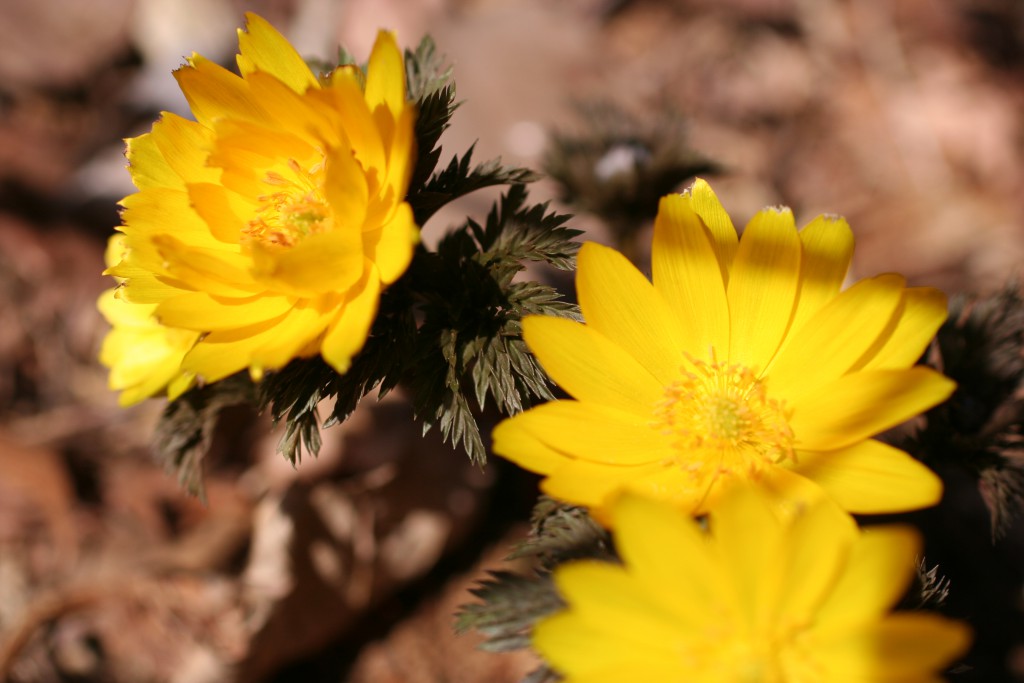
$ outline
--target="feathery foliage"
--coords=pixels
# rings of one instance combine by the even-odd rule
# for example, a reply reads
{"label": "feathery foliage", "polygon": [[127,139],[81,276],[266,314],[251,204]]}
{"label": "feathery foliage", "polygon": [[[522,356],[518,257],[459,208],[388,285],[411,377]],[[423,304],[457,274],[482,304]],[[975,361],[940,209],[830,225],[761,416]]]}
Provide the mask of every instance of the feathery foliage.
{"label": "feathery foliage", "polygon": [[[538,178],[531,170],[504,166],[497,159],[473,165],[471,148],[438,169],[442,151],[439,141],[457,107],[452,71],[428,37],[404,57],[408,91],[419,111],[415,131],[419,153],[407,197],[420,226],[448,201],[485,187],[511,185],[482,224],[470,219],[450,232],[433,251],[420,244],[406,274],[381,294],[378,313],[365,345],[345,375],[339,375],[319,357],[295,360],[278,372],[270,372],[254,387],[241,376],[193,390],[183,401],[167,406],[161,430],[177,436],[158,440],[159,454],[196,491],[201,485],[199,463],[218,410],[225,403],[252,400],[285,427],[279,449],[293,463],[321,448],[320,429],[344,420],[366,394],[376,391],[380,397],[402,384],[426,430],[439,428],[446,441],[464,449],[472,460],[481,464],[487,459],[477,415],[491,404],[504,414],[516,413],[551,395],[547,379],[521,339],[521,317],[528,314],[575,315],[575,310],[550,285],[513,278],[531,261],[567,271],[573,267],[578,232],[564,226],[569,217],[550,212],[545,204],[529,205],[525,184]],[[335,403],[323,421],[319,407],[330,398]],[[241,384],[250,387],[244,399],[232,388]],[[343,64],[352,60],[341,52]]]}

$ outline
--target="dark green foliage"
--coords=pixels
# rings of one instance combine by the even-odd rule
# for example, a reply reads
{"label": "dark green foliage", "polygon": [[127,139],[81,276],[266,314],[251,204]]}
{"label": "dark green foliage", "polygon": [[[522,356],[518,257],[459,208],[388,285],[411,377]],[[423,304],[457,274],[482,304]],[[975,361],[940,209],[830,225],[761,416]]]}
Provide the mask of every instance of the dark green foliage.
{"label": "dark green foliage", "polygon": [[484,409],[490,396],[504,414],[514,414],[529,406],[533,398],[551,398],[544,374],[522,343],[520,319],[527,314],[574,315],[574,308],[563,302],[553,288],[534,282],[512,282],[514,275],[524,268],[524,262],[543,262],[562,269],[569,268],[578,245],[571,241],[578,233],[563,226],[567,217],[547,212],[546,205],[526,206],[526,187],[515,184],[495,205],[483,226],[472,220],[443,238],[436,253],[422,255],[410,272],[411,286],[420,299],[423,321],[417,333],[417,368],[410,384],[415,410],[427,429],[439,425],[445,440],[463,446],[473,460],[482,463],[486,456],[471,406],[470,395],[479,409]]}
{"label": "dark green foliage", "polygon": [[951,399],[930,412],[927,426],[910,449],[934,464],[962,468],[977,477],[978,487],[990,513],[993,539],[1000,537],[1024,508],[1024,328],[1024,300],[1019,284],[1011,283],[1002,291],[990,297],[975,299],[960,298],[952,303],[950,317],[937,336],[942,371],[957,382],[958,387]]}
{"label": "dark green foliage", "polygon": [[438,54],[433,40],[428,36],[423,38],[420,44],[414,52],[406,51],[405,59],[407,86],[411,99],[417,103],[418,111],[415,132],[418,149],[417,162],[411,177],[410,188],[421,188],[436,167],[441,155],[441,149],[437,142],[448,127],[451,117],[459,105],[455,100],[455,85],[452,81],[452,68],[445,65],[444,57]]}
{"label": "dark green foliage", "polygon": [[193,388],[166,407],[154,435],[154,448],[168,469],[176,473],[180,485],[191,494],[204,498],[202,463],[207,451],[218,416],[223,409],[235,405],[251,403],[254,395],[253,386],[246,374],[240,374],[212,385]]}
{"label": "dark green foliage", "polygon": [[530,632],[534,624],[542,618],[564,607],[549,575],[528,577],[508,572],[491,572],[491,578],[483,581],[480,586],[471,590],[472,594],[483,602],[463,606],[457,618],[455,629],[460,633],[475,629],[488,638],[479,648],[493,652],[505,652],[528,647]]}
{"label": "dark green foliage", "polygon": [[[407,273],[382,293],[377,316],[365,345],[345,374],[340,376],[320,358],[298,359],[276,372],[270,372],[248,396],[285,427],[279,450],[292,462],[299,462],[303,451],[315,455],[320,447],[320,428],[345,420],[363,396],[376,390],[380,396],[402,384],[426,430],[438,427],[447,442],[464,449],[474,461],[482,464],[487,457],[476,415],[492,404],[503,414],[514,414],[551,395],[546,377],[521,340],[521,317],[528,314],[575,315],[575,308],[561,301],[557,291],[543,283],[512,280],[530,262],[544,263],[557,269],[572,269],[578,245],[571,240],[579,233],[564,226],[568,217],[549,212],[546,205],[529,205],[524,184],[537,176],[526,169],[504,167],[497,159],[473,166],[471,149],[436,171],[441,152],[438,142],[456,107],[451,72],[429,38],[405,56],[408,90],[418,109],[416,132],[419,153],[407,198],[420,225],[448,201],[485,187],[512,184],[482,225],[470,219],[444,237],[435,252],[419,246]],[[159,452],[194,489],[200,486],[198,464],[217,410],[224,401],[240,402],[230,390],[237,378],[209,386],[170,406],[163,422]],[[319,407],[326,399],[335,399],[332,411],[322,423]]]}
{"label": "dark green foliage", "polygon": [[530,537],[513,551],[511,558],[534,557],[538,565],[548,571],[558,565],[571,560],[588,558],[593,559],[612,560],[616,559],[608,532],[591,518],[585,508],[565,504],[546,496],[541,496],[534,508],[531,521],[532,529]]}
{"label": "dark green foliage", "polygon": [[950,589],[950,580],[940,573],[938,565],[934,565],[929,568],[925,558],[919,557],[916,563],[916,570],[913,590],[910,591],[909,596],[913,596],[915,603],[904,607],[912,609],[938,609],[942,607],[948,598]]}
{"label": "dark green foliage", "polygon": [[528,183],[536,180],[540,177],[534,172],[524,168],[502,166],[499,159],[493,159],[476,166],[471,166],[472,146],[461,158],[454,156],[445,169],[432,177],[417,191],[410,191],[409,201],[413,208],[417,222],[421,225],[442,206],[459,197],[479,189],[499,185]]}
{"label": "dark green foliage", "polygon": [[[531,558],[535,571],[525,575],[502,571],[494,572],[471,593],[482,601],[462,606],[456,620],[456,631],[461,633],[475,628],[488,639],[479,647],[487,651],[502,652],[529,647],[532,628],[540,620],[564,607],[551,577],[551,571],[562,563],[578,559],[597,559],[605,561],[617,561],[607,532],[590,518],[585,509],[567,505],[542,496],[533,510],[530,536],[515,549],[510,558]],[[530,675],[523,683],[546,683],[559,679],[548,667],[542,667]]]}

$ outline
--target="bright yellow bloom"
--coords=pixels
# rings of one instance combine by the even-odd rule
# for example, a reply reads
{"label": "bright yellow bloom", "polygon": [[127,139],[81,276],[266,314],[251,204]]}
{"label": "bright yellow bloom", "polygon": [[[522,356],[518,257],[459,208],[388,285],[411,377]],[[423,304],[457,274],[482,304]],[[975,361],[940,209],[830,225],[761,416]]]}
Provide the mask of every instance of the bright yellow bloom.
{"label": "bright yellow bloom", "polygon": [[[134,404],[166,388],[168,396],[172,401],[192,385],[195,376],[181,371],[181,361],[200,335],[196,332],[167,328],[159,324],[154,317],[155,304],[133,303],[125,300],[116,287],[103,292],[98,301],[98,308],[112,328],[104,340],[100,352],[100,362],[110,368],[109,388],[121,391],[118,402],[123,406]],[[115,234],[109,241],[106,256],[108,266],[119,262],[124,255],[123,236]]]}
{"label": "bright yellow bloom", "polygon": [[839,292],[852,255],[854,237],[843,218],[821,216],[798,232],[789,208],[768,208],[755,215],[740,238],[708,183],[699,180],[686,194],[663,197],[654,228],[652,284],[616,251],[588,242],[579,252],[576,285],[585,325],[551,316],[524,319],[524,338],[548,374],[575,399],[549,402],[505,421],[494,432],[494,451],[531,470],[547,475],[541,486],[551,496],[589,507],[601,519],[604,508],[623,488],[670,500],[688,512],[705,512],[734,481],[752,480],[787,497],[812,498],[824,490],[846,510],[863,513],[909,510],[934,504],[941,497],[941,483],[933,473],[905,453],[869,438],[948,398],[955,384],[928,368],[913,366],[946,316],[945,296],[931,288],[907,288],[903,278],[893,273],[863,280]]}
{"label": "bright yellow bloom", "polygon": [[572,562],[555,569],[554,579],[569,608],[538,623],[533,634],[533,645],[569,683],[608,683],[624,681],[711,683],[935,683],[938,673],[965,650],[970,636],[966,626],[929,613],[887,613],[905,591],[914,571],[917,536],[910,528],[887,528],[858,532],[850,518],[825,499],[795,514],[780,518],[777,507],[755,488],[735,487],[710,515],[710,535],[671,506],[637,496],[625,495],[613,507],[616,544],[625,566],[599,561]]}
{"label": "bright yellow bloom", "polygon": [[364,344],[376,312],[381,289],[399,278],[409,265],[419,232],[405,198],[415,155],[415,108],[407,101],[403,58],[392,33],[381,31],[372,52],[364,84],[356,67],[341,67],[319,81],[285,38],[259,16],[247,14],[247,32],[239,31],[238,76],[195,54],[175,74],[197,121],[165,113],[149,133],[127,141],[130,172],[139,191],[123,200],[123,226],[128,254],[110,273],[124,279],[123,296],[131,302],[155,304],[155,315],[163,325],[203,335],[182,361],[182,369],[211,383],[247,367],[257,379],[265,369],[279,369],[294,358],[319,354],[341,373]]}

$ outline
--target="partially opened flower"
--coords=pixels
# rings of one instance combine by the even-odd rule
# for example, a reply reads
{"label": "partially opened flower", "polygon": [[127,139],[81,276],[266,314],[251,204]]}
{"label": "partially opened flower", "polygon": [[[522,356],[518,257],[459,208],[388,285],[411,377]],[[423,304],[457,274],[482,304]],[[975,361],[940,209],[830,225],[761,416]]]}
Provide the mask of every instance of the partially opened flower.
{"label": "partially opened flower", "polygon": [[909,585],[914,570],[917,538],[912,529],[896,528],[858,532],[851,519],[824,499],[794,515],[778,516],[778,507],[757,490],[740,486],[725,496],[709,518],[710,532],[666,504],[630,495],[621,497],[613,507],[616,546],[625,565],[594,561],[571,562],[555,569],[554,580],[568,607],[536,625],[532,644],[568,683],[602,683],[616,681],[685,681],[695,683],[935,683],[938,673],[965,650],[970,636],[966,626],[929,613],[888,613]]}
{"label": "partially opened flower", "polygon": [[166,112],[149,133],[128,141],[129,170],[139,191],[122,201],[127,256],[108,272],[123,279],[122,296],[128,301],[155,305],[155,316],[164,326],[202,334],[182,362],[182,369],[209,383],[247,367],[255,378],[296,358],[319,354],[339,372],[345,372],[365,341],[377,309],[380,291],[407,270],[419,232],[405,197],[414,159],[414,108],[407,102],[403,58],[391,33],[379,33],[364,79],[356,67],[341,67],[319,80],[285,39],[262,18],[249,13],[247,32],[239,32],[238,76],[195,54],[175,75],[196,117],[194,122]]}
{"label": "partially opened flower", "polygon": [[941,482],[932,472],[900,450],[869,438],[948,398],[955,385],[931,369],[913,366],[946,316],[945,296],[931,288],[908,288],[902,276],[891,274],[865,279],[840,292],[853,253],[853,237],[844,219],[822,216],[798,232],[789,209],[765,208],[750,221],[741,239],[708,184],[700,180],[686,194],[663,197],[655,226],[653,249],[653,284],[616,251],[589,242],[579,252],[576,285],[585,324],[551,317],[529,317],[523,323],[525,340],[549,375],[575,399],[549,402],[503,422],[494,432],[494,451],[546,477],[541,486],[550,495],[592,508],[599,518],[613,497],[626,488],[672,501],[688,512],[706,512],[721,493],[737,481],[754,481],[787,497],[812,498],[825,491],[848,511],[867,513],[906,510],[935,504],[941,495]]}
{"label": "partially opened flower", "polygon": [[[101,363],[110,368],[109,387],[120,392],[119,403],[125,407],[165,390],[172,401],[193,384],[194,376],[181,370],[181,363],[184,356],[192,347],[200,334],[196,332],[163,327],[154,317],[156,304],[134,303],[125,300],[120,294],[122,290],[114,288],[104,291],[98,302],[98,308],[112,328],[104,339],[99,356]],[[109,241],[106,256],[108,266],[119,262],[123,256],[123,236],[114,234]]]}

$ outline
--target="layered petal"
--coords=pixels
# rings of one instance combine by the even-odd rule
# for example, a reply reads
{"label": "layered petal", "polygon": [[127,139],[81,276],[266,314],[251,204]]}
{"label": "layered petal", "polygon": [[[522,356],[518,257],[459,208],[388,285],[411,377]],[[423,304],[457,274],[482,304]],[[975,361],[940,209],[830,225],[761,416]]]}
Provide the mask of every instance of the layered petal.
{"label": "layered petal", "polygon": [[699,217],[708,230],[720,268],[723,282],[728,285],[729,276],[738,246],[738,235],[730,217],[708,183],[702,179],[697,179],[684,195],[689,196],[692,209]]}
{"label": "layered petal", "polygon": [[[670,441],[643,421],[624,411],[600,405],[587,405],[577,401],[561,400],[543,404],[517,416],[510,421],[520,429],[527,431],[557,452],[594,463],[617,465],[638,465],[660,461],[675,454]],[[501,453],[507,457],[514,457],[509,454]]]}
{"label": "layered petal", "polygon": [[904,297],[904,306],[892,332],[874,353],[862,359],[861,369],[878,369],[907,367],[921,358],[929,344],[948,315],[947,298],[942,292],[933,288],[907,288]]}
{"label": "layered petal", "polygon": [[[955,385],[930,369],[908,367],[918,358],[944,317],[944,298],[933,289],[907,287],[903,277],[891,273],[868,279],[840,292],[852,256],[853,234],[843,218],[822,215],[798,232],[789,209],[769,207],[752,218],[741,239],[708,183],[699,180],[686,193],[662,198],[654,228],[651,283],[617,251],[586,243],[578,255],[577,290],[585,323],[528,317],[524,338],[548,374],[580,403],[544,429],[543,466],[521,454],[510,456],[549,476],[543,489],[572,502],[592,506],[592,513],[603,522],[610,520],[608,505],[623,491],[643,492],[696,514],[709,513],[736,484],[757,484],[795,510],[826,498],[849,510],[878,513],[914,509],[936,502],[941,490],[934,474],[907,457],[891,457],[869,438],[947,399]],[[658,455],[659,461],[608,455],[608,442],[621,454],[622,446],[597,426],[613,408],[633,417],[623,433]],[[558,452],[568,461],[557,467]],[[656,437],[644,436],[645,425]]]}
{"label": "layered petal", "polygon": [[583,245],[577,257],[576,287],[581,309],[588,327],[598,332],[632,356],[662,385],[667,385],[678,376],[686,346],[686,332],[654,286],[623,256],[612,249],[588,242]]}
{"label": "layered petal", "polygon": [[670,506],[626,494],[612,505],[616,545],[623,564],[590,560],[567,562],[556,567],[552,577],[567,607],[542,620],[533,631],[533,646],[569,681],[584,682],[633,680],[639,671],[650,681],[749,681],[856,682],[938,681],[939,672],[965,651],[970,635],[965,625],[930,614],[887,613],[914,573],[915,534],[904,528],[884,528],[861,533],[850,518],[827,499],[790,511],[754,487],[736,487],[709,516],[705,529]]}
{"label": "layered petal", "polygon": [[800,281],[801,247],[791,212],[787,209],[768,208],[758,213],[748,224],[740,241],[728,284],[728,300],[731,334],[728,358],[749,367],[755,371],[764,370],[775,354],[790,324]]}
{"label": "layered petal", "polygon": [[715,354],[722,356],[729,347],[730,329],[729,307],[720,267],[710,233],[685,197],[671,194],[661,200],[654,230],[652,258],[653,282],[678,320],[683,324],[686,335],[682,342],[684,351],[701,360],[713,360]]}
{"label": "layered petal", "polygon": [[589,404],[617,409],[631,415],[640,423],[651,422],[654,405],[663,398],[663,386],[635,359],[623,349],[590,327],[562,318],[532,316],[523,320],[523,336],[542,366],[551,378],[574,397]]}
{"label": "layered petal", "polygon": [[[247,368],[253,378],[319,352],[339,373],[347,370],[369,335],[383,286],[395,282],[409,265],[419,231],[405,197],[415,154],[415,108],[406,101],[404,61],[393,35],[381,32],[364,78],[352,66],[340,68],[321,83],[286,39],[263,18],[249,13],[245,30],[239,32],[238,76],[196,54],[175,75],[197,121],[165,114],[150,133],[128,141],[129,161],[139,192],[122,201],[126,252],[107,272],[121,279],[127,302],[155,307],[154,324],[201,339],[180,361],[181,372],[210,383]],[[155,377],[146,387],[164,384],[173,396],[182,391],[183,381],[176,375],[170,380]]]}
{"label": "layered petal", "polygon": [[840,506],[854,513],[866,514],[881,513],[896,509],[911,510],[932,506],[939,502],[943,489],[940,477],[906,453],[886,444],[870,439],[836,451],[826,452],[800,453],[798,471],[822,487]]}
{"label": "layered petal", "polygon": [[791,329],[798,330],[823,306],[838,294],[851,263],[854,247],[854,236],[846,220],[839,216],[823,215],[814,219],[799,232],[802,252],[801,259],[800,289]]}
{"label": "layered petal", "polygon": [[[903,302],[905,280],[898,275],[887,275],[860,281],[827,303],[801,327],[791,334],[766,374],[774,392],[792,402],[821,385],[838,379],[854,366],[876,343],[887,329]],[[808,376],[808,358],[814,358],[814,375]]]}
{"label": "layered petal", "polygon": [[246,15],[246,30],[238,30],[239,52],[237,60],[240,73],[245,77],[258,70],[271,74],[296,92],[301,93],[311,87],[319,87],[316,78],[300,55],[291,45],[268,21],[249,11]]}
{"label": "layered petal", "polygon": [[897,425],[947,399],[955,388],[955,383],[929,368],[919,367],[906,370],[880,370],[857,372],[840,378],[804,395],[793,407],[793,415],[789,423],[795,434],[798,448],[813,451],[828,451],[846,447]]}

